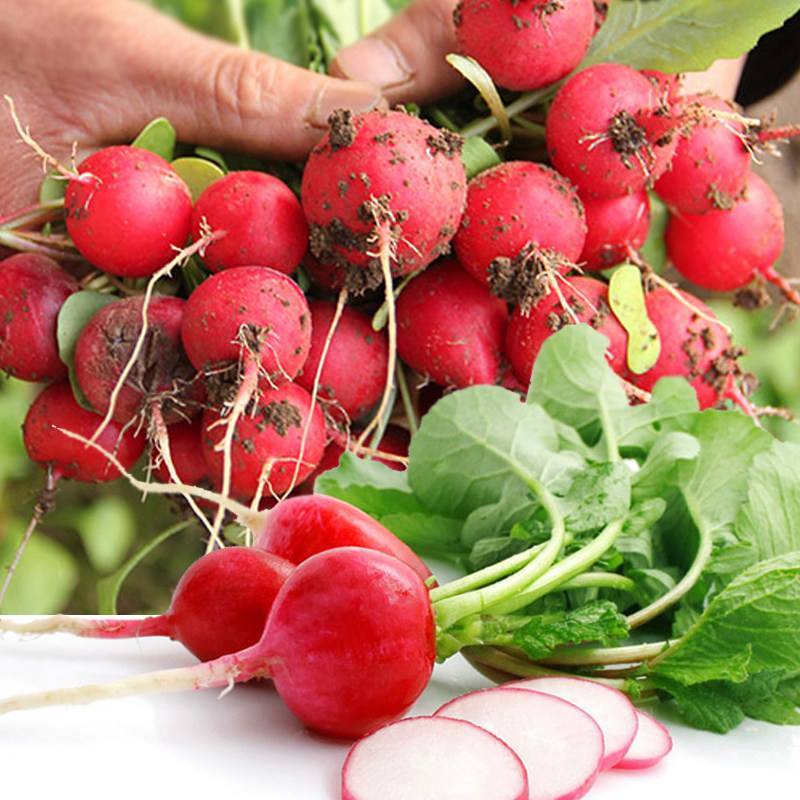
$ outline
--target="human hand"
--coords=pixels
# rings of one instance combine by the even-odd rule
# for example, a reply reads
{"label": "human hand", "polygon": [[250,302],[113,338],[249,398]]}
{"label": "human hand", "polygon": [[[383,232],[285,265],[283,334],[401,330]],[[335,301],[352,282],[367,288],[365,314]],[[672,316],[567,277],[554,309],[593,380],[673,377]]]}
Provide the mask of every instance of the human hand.
{"label": "human hand", "polygon": [[[130,141],[150,118],[168,116],[182,140],[282,159],[302,159],[323,133],[330,112],[343,106],[361,112],[384,104],[379,91],[368,83],[348,82],[312,73],[263,54],[248,52],[190,31],[168,17],[130,0],[0,0],[4,23],[0,30],[0,83],[3,93],[14,98],[21,119],[44,149],[65,162],[75,141],[81,154],[101,146]],[[10,212],[34,201],[42,167],[18,139],[10,118],[0,119],[0,144],[4,160],[0,184],[0,213]]]}

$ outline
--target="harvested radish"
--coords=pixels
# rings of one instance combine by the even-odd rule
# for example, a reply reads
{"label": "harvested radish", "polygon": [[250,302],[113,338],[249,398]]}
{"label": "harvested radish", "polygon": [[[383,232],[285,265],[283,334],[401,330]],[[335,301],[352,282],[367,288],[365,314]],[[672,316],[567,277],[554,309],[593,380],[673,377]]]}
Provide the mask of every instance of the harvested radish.
{"label": "harvested radish", "polygon": [[275,554],[295,564],[300,564],[317,553],[337,547],[356,546],[383,552],[393,556],[410,566],[426,582],[431,576],[431,572],[424,563],[411,549],[380,523],[361,510],[341,500],[323,495],[306,495],[287,499],[265,515],[264,524],[255,542],[256,547]]}
{"label": "harvested radish", "polygon": [[495,0],[461,0],[454,13],[456,39],[460,52],[477,60],[498,86],[518,91],[528,91],[552,84],[567,75],[580,63],[588,48],[595,30],[595,10],[593,0],[561,0],[557,2],[535,0],[526,4]]}
{"label": "harvested radish", "polygon": [[398,352],[406,364],[441,385],[460,388],[478,384],[496,384],[500,379],[503,346],[508,318],[506,303],[491,295],[486,287],[464,272],[454,260],[448,260],[433,266],[410,282],[399,298],[397,306],[398,334]]}
{"label": "harvested radish", "polygon": [[192,215],[192,234],[198,239],[205,224],[215,231],[225,232],[223,236],[207,246],[202,262],[213,272],[233,267],[254,266],[269,267],[286,274],[292,273],[300,263],[308,247],[308,228],[300,203],[289,187],[277,178],[262,172],[237,170],[211,184],[198,199]]}
{"label": "harvested radish", "polygon": [[63,379],[67,374],[66,365],[60,360],[56,335],[58,313],[66,298],[79,289],[77,281],[49,257],[30,253],[20,253],[4,259],[0,264],[0,369],[12,376],[27,381],[37,382]]}
{"label": "harvested radish", "polygon": [[592,66],[573,75],[561,88],[553,101],[546,123],[547,149],[554,167],[574,183],[583,194],[599,197],[619,197],[632,192],[637,192],[652,184],[667,168],[676,146],[675,132],[681,121],[663,110],[658,89],[644,75],[625,65],[608,63]]}
{"label": "harvested radish", "polygon": [[403,714],[419,696],[430,679],[435,656],[435,628],[431,604],[423,581],[410,567],[390,555],[362,548],[346,547],[321,552],[296,567],[277,594],[261,640],[250,648],[206,663],[137,676],[110,683],[36,693],[0,700],[0,714],[17,710],[67,704],[76,704],[146,693],[217,688],[257,678],[272,678],[279,694],[291,711],[310,729],[335,737],[356,738]]}
{"label": "harvested radish", "polygon": [[181,327],[186,301],[175,297],[154,296],[147,309],[148,322],[142,347],[116,397],[115,389],[132,356],[143,327],[142,311],[145,300],[141,297],[131,297],[118,300],[103,307],[94,315],[82,330],[75,349],[75,371],[78,384],[91,405],[99,413],[105,414],[114,402],[112,419],[124,425],[141,415],[146,418],[155,403],[166,424],[191,417],[198,412],[204,397],[204,388],[197,372],[187,358],[181,343]]}
{"label": "harvested radish", "polygon": [[586,238],[585,214],[577,192],[568,180],[549,167],[529,162],[516,161],[504,163],[483,172],[469,183],[466,212],[453,244],[459,263],[476,279],[492,286],[495,293],[512,303],[538,299],[550,273],[567,271],[579,258]]}
{"label": "harvested radish", "polygon": [[311,253],[324,264],[340,266],[345,272],[345,285],[350,291],[359,292],[381,285],[383,274],[378,254],[381,247],[391,246],[394,274],[407,274],[424,267],[446,251],[460,221],[466,193],[466,177],[460,157],[462,138],[456,134],[435,128],[423,120],[400,111],[375,111],[357,115],[341,110],[331,115],[329,131],[309,156],[302,181],[302,205],[310,225]]}
{"label": "harvested radish", "polygon": [[506,339],[506,352],[516,377],[525,388],[529,385],[535,361],[544,342],[565,325],[577,322],[588,323],[609,339],[608,355],[610,364],[619,375],[627,377],[627,334],[611,311],[608,304],[608,288],[606,284],[596,279],[585,277],[572,277],[559,285],[561,296],[555,291],[544,297],[525,315],[518,308],[512,315]]}
{"label": "harvested radish", "polygon": [[342,770],[342,800],[508,800],[527,800],[529,796],[528,780],[524,765],[510,747],[491,733],[469,722],[441,717],[418,717],[398,721],[385,726],[359,740],[349,751]]}
{"label": "harvested radish", "polygon": [[603,754],[603,736],[596,722],[586,713],[576,706],[552,695],[525,689],[500,687],[473,692],[446,703],[434,715],[469,721],[491,732],[511,747],[523,762],[528,773],[530,800],[575,800],[586,794],[595,782]]}
{"label": "harvested radish", "polygon": [[604,270],[619,264],[629,258],[632,251],[636,251],[643,246],[647,238],[650,224],[650,205],[647,191],[643,191],[616,198],[582,198],[586,215],[587,231],[586,240],[580,258],[581,268],[591,271]]}
{"label": "harvested radish", "polygon": [[[388,346],[386,333],[373,331],[370,317],[363,312],[346,306],[330,341],[320,378],[318,397],[328,405],[334,417],[338,419],[337,409],[344,411],[347,420],[357,420],[365,415],[379,400],[383,391],[388,359]],[[309,355],[296,382],[311,394],[325,344],[335,312],[335,304],[324,301],[314,301],[309,304],[312,330]]]}
{"label": "harvested radish", "polygon": [[[208,471],[203,454],[202,441],[202,417],[196,417],[192,420],[174,423],[168,427],[167,435],[170,454],[179,482],[191,486],[204,485],[208,478]],[[156,479],[163,483],[172,483],[173,479],[162,455],[154,460],[153,467],[153,473]]]}
{"label": "harvested radish", "polygon": [[638,726],[637,733],[630,747],[622,760],[616,764],[614,768],[631,770],[638,769],[646,769],[653,766],[661,760],[671,751],[673,744],[672,739],[667,729],[649,714],[637,709]]}
{"label": "harvested radish", "polygon": [[[312,408],[310,395],[297,384],[288,384],[275,389],[267,389],[261,392],[253,411],[240,416],[234,425],[231,443],[231,463],[230,488],[232,495],[249,503],[256,495],[270,497],[280,495],[305,480],[319,463],[325,448],[325,425],[323,416],[317,403]],[[213,484],[222,487],[224,480],[224,447],[227,418],[215,409],[208,409],[203,416],[203,445],[206,462]],[[228,270],[219,275],[231,274]]]}
{"label": "harvested radish", "polygon": [[237,371],[240,359],[247,355],[252,368],[263,372],[274,385],[292,380],[302,367],[309,352],[311,333],[310,313],[303,293],[293,280],[280,272],[262,267],[236,267],[220,272],[202,283],[190,296],[186,306],[182,326],[183,345],[192,364],[200,371],[217,371],[225,366]]}
{"label": "harvested radish", "polygon": [[125,278],[147,277],[174,259],[176,249],[184,248],[189,234],[192,209],[192,197],[189,189],[172,167],[161,157],[144,149],[128,146],[115,146],[105,148],[88,157],[78,167],[80,175],[67,182],[65,201],[67,230],[80,253],[92,264],[103,271]]}
{"label": "harvested radish", "polygon": [[118,618],[90,619],[60,615],[28,623],[0,622],[0,630],[34,634],[64,632],[90,638],[111,639],[156,636],[166,636],[181,643],[201,661],[209,661],[254,645],[260,640],[271,608],[278,591],[294,569],[294,564],[266,551],[244,547],[229,547],[207,554],[193,563],[182,576],[173,594],[169,610],[164,614],[139,620]]}
{"label": "harvested radish", "polygon": [[600,770],[608,770],[618,763],[626,754],[637,733],[638,720],[636,710],[626,695],[616,689],[590,680],[570,677],[549,676],[514,682],[511,686],[516,688],[533,690],[558,697],[580,708],[592,717],[602,731],[604,743],[603,756],[600,763]]}
{"label": "harvested radish", "polygon": [[[28,411],[23,427],[23,437],[29,459],[50,468],[55,476],[86,482],[107,482],[121,477],[119,471],[100,452],[56,430],[60,428],[89,439],[94,435],[101,421],[100,417],[82,408],[75,400],[70,386],[66,381],[48,386],[38,396]],[[116,423],[111,423],[102,431],[97,443],[108,452],[114,453],[119,462],[127,469],[131,468],[142,454],[145,445],[144,436],[138,436]]]}

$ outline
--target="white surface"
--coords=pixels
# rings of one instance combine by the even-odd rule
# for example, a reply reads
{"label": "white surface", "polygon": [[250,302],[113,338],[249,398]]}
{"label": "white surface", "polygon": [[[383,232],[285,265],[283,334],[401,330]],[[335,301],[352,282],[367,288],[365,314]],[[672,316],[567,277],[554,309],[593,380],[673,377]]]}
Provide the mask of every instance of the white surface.
{"label": "white surface", "polygon": [[[338,800],[339,774],[348,745],[325,740],[303,731],[269,686],[239,686],[220,701],[216,691],[140,697],[104,702],[88,706],[19,712],[0,718],[0,792],[4,798],[111,800],[157,800],[186,797],[192,800]],[[604,772],[588,796],[593,800],[746,800],[770,797],[800,798],[800,729],[747,722],[725,737],[689,729],[667,720],[675,742],[674,750],[660,766],[646,772]],[[102,641],[55,635],[24,639],[10,634],[0,635],[0,696],[120,678],[139,673],[195,663],[180,645],[159,639]],[[427,714],[460,693],[489,684],[458,656],[436,670],[432,682],[411,713]]]}

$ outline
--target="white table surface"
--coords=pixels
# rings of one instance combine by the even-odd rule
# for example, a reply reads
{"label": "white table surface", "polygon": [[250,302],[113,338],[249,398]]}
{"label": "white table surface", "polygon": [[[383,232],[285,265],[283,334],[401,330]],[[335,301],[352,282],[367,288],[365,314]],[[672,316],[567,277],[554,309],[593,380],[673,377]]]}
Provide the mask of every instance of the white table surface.
{"label": "white table surface", "polygon": [[[45,709],[11,714],[0,719],[0,797],[65,800],[73,798],[227,800],[258,798],[297,800],[338,800],[340,768],[348,746],[311,735],[292,717],[269,686],[238,686],[220,701],[218,690],[138,697],[77,707]],[[588,796],[594,800],[675,800],[800,798],[800,729],[748,722],[724,737],[691,729],[670,718],[668,723],[675,742],[673,753],[654,770],[604,773]],[[0,637],[0,696],[120,678],[138,673],[194,663],[193,658],[179,645],[162,639],[103,641],[56,635],[23,638],[3,633]],[[427,714],[455,695],[489,684],[458,656],[436,669],[431,683],[410,714]]]}

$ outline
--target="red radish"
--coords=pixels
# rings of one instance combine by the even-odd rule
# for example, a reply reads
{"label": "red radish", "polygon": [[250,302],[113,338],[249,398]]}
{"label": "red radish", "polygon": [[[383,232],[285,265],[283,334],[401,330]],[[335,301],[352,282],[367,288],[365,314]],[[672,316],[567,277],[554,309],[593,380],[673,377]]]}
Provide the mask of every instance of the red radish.
{"label": "red radish", "polygon": [[303,261],[303,266],[313,284],[329,293],[336,293],[345,285],[346,275],[346,271],[342,265],[338,265],[334,263],[326,264],[321,262],[309,254],[307,254]]}
{"label": "red radish", "polygon": [[79,289],[77,281],[50,258],[37,254],[22,253],[5,258],[0,264],[0,369],[19,379],[36,382],[66,378],[67,368],[60,359],[56,334],[58,313],[66,298]]}
{"label": "red radish", "polygon": [[[379,400],[383,391],[388,359],[388,344],[385,332],[374,332],[370,317],[363,312],[351,307],[345,307],[331,340],[321,374],[318,398],[331,404],[335,416],[337,408],[343,410],[349,420],[357,420],[365,415]],[[312,391],[321,357],[335,311],[335,304],[325,301],[314,301],[309,304],[311,316],[311,342],[309,354],[302,371],[295,381],[308,391]]]}
{"label": "red radish", "polygon": [[189,234],[192,208],[191,192],[181,178],[162,157],[140,148],[129,146],[106,147],[88,157],[78,167],[80,175],[67,183],[65,199],[67,229],[80,254],[101,270],[125,278],[148,277],[174,258],[176,249],[184,248]]}
{"label": "red radish", "polygon": [[671,751],[673,744],[672,739],[667,729],[649,714],[637,709],[638,727],[636,735],[624,758],[614,766],[618,769],[646,769],[652,767],[665,757]]}
{"label": "red radish", "polygon": [[506,303],[490,294],[487,288],[462,270],[454,260],[448,260],[433,266],[411,281],[397,302],[398,353],[406,364],[439,384],[461,388],[477,384],[496,384],[500,377],[503,347],[508,317]]}
{"label": "red radish", "polygon": [[640,388],[650,392],[663,376],[684,376],[695,389],[700,407],[704,409],[715,406],[725,397],[738,398],[735,382],[738,372],[736,361],[741,352],[732,347],[730,337],[712,311],[701,301],[689,293],[678,290],[679,298],[668,289],[659,288],[648,293],[646,300],[648,316],[660,334],[661,348],[659,359],[651,369],[640,375],[630,375],[629,380]]}
{"label": "red radish", "polygon": [[[288,384],[276,389],[268,389],[261,392],[254,410],[239,417],[234,429],[231,454],[232,466],[230,484],[232,495],[248,503],[260,491],[268,497],[282,494],[305,479],[319,463],[325,447],[325,423],[318,405],[311,406],[311,398],[303,388],[294,384]],[[225,418],[216,409],[208,409],[203,416],[203,448],[212,482],[219,487],[223,481],[224,455],[221,448],[226,431]],[[302,440],[310,413],[311,421],[307,436]],[[231,274],[229,270],[219,275]]]}
{"label": "red radish", "polygon": [[[60,428],[89,439],[94,435],[101,421],[100,417],[80,407],[75,400],[71,388],[66,381],[48,386],[38,396],[30,407],[23,426],[23,438],[30,460],[51,468],[55,476],[86,482],[107,482],[120,477],[119,471],[99,452],[74,439],[68,437],[56,428]],[[144,436],[137,436],[115,423],[110,423],[96,441],[106,451],[114,453],[119,462],[128,470],[133,466],[144,450]]]}
{"label": "red radish", "polygon": [[617,197],[641,190],[658,178],[667,167],[675,148],[675,130],[680,123],[661,107],[658,89],[646,77],[629,67],[619,64],[598,64],[573,75],[561,88],[552,103],[546,125],[547,149],[554,167],[573,182],[583,194],[599,197]]}
{"label": "red radish", "polygon": [[678,106],[690,119],[689,131],[678,138],[677,147],[669,168],[655,184],[655,190],[668,206],[681,214],[702,214],[718,209],[730,209],[744,190],[750,171],[750,154],[745,144],[745,128],[743,123],[732,119],[718,120],[710,111],[721,112],[729,117],[736,113],[736,107],[716,97],[699,95],[683,99]]}
{"label": "red radish", "polygon": [[755,173],[751,173],[744,193],[730,210],[717,210],[701,215],[676,215],[671,218],[665,236],[668,256],[680,273],[694,284],[712,291],[730,291],[744,287],[759,275],[776,284],[791,302],[800,303],[800,297],[773,267],[784,247],[784,217],[780,201],[765,181]]}
{"label": "red radish", "polygon": [[405,544],[380,523],[356,507],[338,499],[322,495],[308,495],[290,498],[279,504],[266,515],[263,528],[256,539],[255,546],[285,559],[295,564],[300,564],[317,553],[337,547],[356,546],[383,552],[393,556],[408,565],[426,582],[431,576],[431,572],[420,558]]}
{"label": "red radish", "polygon": [[679,73],[670,74],[655,70],[641,70],[641,74],[648,78],[659,90],[661,99],[669,103],[676,101],[680,95],[681,85],[683,76]]}
{"label": "red radish", "polygon": [[592,0],[561,0],[557,2],[538,0],[525,4],[508,2],[504,0],[461,0],[455,10],[454,19],[459,52],[477,60],[498,86],[517,91],[530,91],[556,82],[571,72],[580,62],[587,51],[595,30],[595,9]]}
{"label": "red radish", "polygon": [[[481,173],[470,182],[466,210],[454,242],[454,248],[460,264],[475,278],[485,283],[490,283],[490,265],[496,262],[501,271],[491,282],[499,284],[509,269],[519,273],[519,283],[525,285],[533,282],[538,273],[530,274],[540,264],[562,272],[579,259],[586,237],[586,224],[582,203],[569,181],[548,167],[530,162],[506,162]],[[512,303],[517,300],[513,297],[507,297]],[[532,244],[535,252],[528,252]]]}
{"label": "red radish", "polygon": [[[175,423],[169,426],[167,433],[170,453],[179,481],[187,486],[195,486],[203,484],[208,481],[208,469],[205,462],[202,445],[202,417],[196,417],[192,420]],[[172,483],[173,479],[163,458],[157,458],[153,466],[153,474],[160,483]]]}
{"label": "red radish", "polygon": [[416,717],[389,724],[359,740],[350,750],[342,769],[342,800],[418,800],[432,798],[439,800],[529,800],[529,791],[526,770],[519,758],[504,742],[484,729],[465,721],[438,717]]}
{"label": "red radish", "polygon": [[461,218],[466,190],[466,178],[460,155],[462,140],[458,135],[435,128],[423,120],[400,111],[374,111],[354,116],[347,110],[332,114],[329,131],[310,155],[303,175],[302,204],[311,229],[311,251],[322,263],[337,265],[346,271],[346,288],[357,292],[381,284],[382,274],[377,253],[381,246],[377,239],[390,237],[393,243],[393,271],[397,274],[408,274],[425,266],[446,251]]}
{"label": "red radish", "polygon": [[573,277],[558,286],[566,305],[554,290],[540,301],[526,317],[518,308],[511,317],[506,340],[506,352],[516,377],[525,387],[529,386],[535,361],[544,341],[566,325],[577,321],[589,324],[609,339],[608,355],[610,364],[619,375],[627,378],[627,334],[609,308],[607,284],[593,278]]}
{"label": "red radish", "polygon": [[524,689],[500,687],[473,692],[446,703],[434,715],[466,720],[486,729],[510,746],[523,762],[530,778],[530,800],[575,800],[586,794],[595,782],[603,752],[603,736],[596,722],[586,713],[574,705],[551,695]]}
{"label": "red radish", "polygon": [[626,695],[611,687],[590,680],[567,677],[548,676],[515,682],[511,685],[516,688],[533,690],[554,696],[573,704],[587,713],[596,722],[603,734],[604,746],[603,756],[600,763],[600,770],[608,770],[618,763],[628,751],[637,733],[638,721],[636,710]]}
{"label": "red radish", "polygon": [[166,636],[181,643],[201,661],[209,661],[244,649],[257,643],[262,636],[268,615],[278,591],[294,569],[294,565],[275,555],[258,549],[243,547],[229,547],[207,554],[193,563],[182,576],[173,594],[169,610],[164,614],[139,620],[118,618],[92,619],[59,615],[48,619],[19,624],[2,622],[0,630],[37,634],[53,632],[67,632],[90,638],[111,639],[154,636]]}
{"label": "red radish", "polygon": [[198,371],[217,370],[226,366],[236,368],[244,352],[251,352],[259,368],[268,375],[271,382],[276,385],[293,379],[301,369],[308,355],[311,337],[310,313],[303,293],[293,280],[280,272],[262,267],[235,267],[217,274],[202,283],[190,296],[187,302],[182,325],[182,341],[189,359]]}
{"label": "red radish", "polygon": [[272,268],[286,274],[292,273],[300,263],[308,247],[308,228],[300,203],[289,187],[277,178],[263,172],[241,171],[231,173],[208,186],[198,199],[192,215],[192,233],[195,238],[201,237],[203,224],[215,231],[225,232],[223,236],[206,247],[203,262],[213,273],[227,268],[258,265]]}
{"label": "red radish", "polygon": [[580,257],[580,263],[583,268],[590,271],[603,270],[619,264],[629,257],[630,253],[642,247],[647,239],[650,221],[650,206],[647,191],[642,191],[616,198],[583,198],[588,231],[583,251]]}
{"label": "red radish", "polygon": [[[181,327],[186,301],[174,297],[154,296],[147,309],[148,322],[143,346],[114,402],[113,420],[124,424],[142,414],[146,416],[150,406],[156,402],[167,424],[196,414],[204,397],[204,388],[196,371],[186,357],[181,344]],[[143,328],[142,312],[145,299],[141,297],[129,297],[110,303],[99,310],[81,331],[75,350],[75,368],[78,384],[91,405],[99,413],[105,414],[109,410],[115,388],[132,355]]]}
{"label": "red radish", "polygon": [[343,738],[356,738],[403,714],[421,694],[431,676],[435,655],[435,627],[428,591],[419,576],[406,564],[382,552],[347,546],[317,554],[295,568],[276,596],[261,641],[248,649],[203,664],[142,675],[103,685],[50,691],[0,700],[0,714],[22,709],[56,705],[82,703],[148,692],[178,691],[227,686],[255,678],[272,678],[279,695],[290,709],[307,727],[320,733]]}

